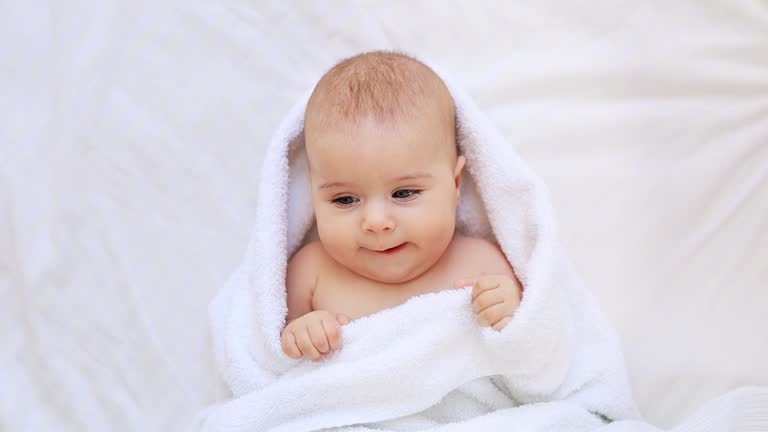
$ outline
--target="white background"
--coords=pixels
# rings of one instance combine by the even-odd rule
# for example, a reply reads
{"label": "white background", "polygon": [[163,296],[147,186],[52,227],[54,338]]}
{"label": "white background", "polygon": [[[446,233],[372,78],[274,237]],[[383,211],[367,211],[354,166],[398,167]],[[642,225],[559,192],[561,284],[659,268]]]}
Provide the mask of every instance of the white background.
{"label": "white background", "polygon": [[213,370],[205,307],[244,251],[254,213],[255,191],[263,149],[283,114],[322,72],[342,57],[377,48],[400,49],[436,62],[464,86],[550,187],[565,246],[621,334],[636,398],[650,422],[670,427],[705,401],[741,385],[768,383],[768,2],[743,0],[475,2],[471,1],[319,2],[245,1],[9,1],[0,2],[0,431],[180,430],[197,410],[225,394]]}

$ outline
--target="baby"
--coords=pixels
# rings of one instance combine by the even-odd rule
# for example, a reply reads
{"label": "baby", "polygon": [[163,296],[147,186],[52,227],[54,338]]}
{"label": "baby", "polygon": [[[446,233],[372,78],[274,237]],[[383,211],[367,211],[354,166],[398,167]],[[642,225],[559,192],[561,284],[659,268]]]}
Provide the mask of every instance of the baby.
{"label": "baby", "polygon": [[319,239],[304,246],[289,261],[286,280],[288,315],[281,346],[288,357],[322,360],[342,347],[341,326],[353,320],[396,306],[417,295],[473,285],[472,306],[480,324],[499,331],[507,325],[520,302],[521,288],[508,261],[497,246],[483,239],[462,236],[454,230],[465,158],[457,153],[455,109],[451,95],[440,78],[424,64],[400,53],[374,52],[357,55],[336,65],[323,76],[312,93],[305,112],[304,135],[312,197]]}

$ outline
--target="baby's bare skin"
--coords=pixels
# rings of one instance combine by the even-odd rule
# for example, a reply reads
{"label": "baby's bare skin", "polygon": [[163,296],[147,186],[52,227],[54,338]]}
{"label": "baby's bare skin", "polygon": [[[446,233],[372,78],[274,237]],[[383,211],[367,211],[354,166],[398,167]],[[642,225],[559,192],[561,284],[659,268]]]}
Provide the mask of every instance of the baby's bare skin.
{"label": "baby's bare skin", "polygon": [[323,250],[319,242],[309,247],[315,250],[321,263],[320,269],[312,299],[312,310],[327,310],[342,314],[352,320],[371,315],[382,310],[400,305],[415,296],[453,288],[456,280],[478,276],[482,274],[494,274],[503,273],[511,275],[511,270],[506,262],[499,259],[500,252],[492,245],[483,240],[456,235],[445,253],[433,267],[415,279],[399,284],[386,284],[361,277],[333,261]]}
{"label": "baby's bare skin", "polygon": [[[501,323],[503,317],[510,317],[519,302],[520,287],[508,262],[498,247],[482,239],[461,236],[456,234],[445,253],[433,267],[415,279],[400,284],[387,284],[365,278],[350,271],[333,260],[324,250],[321,243],[316,241],[306,245],[288,265],[288,289],[289,321],[283,334],[283,346],[285,353],[294,358],[304,357],[313,360],[321,360],[342,347],[340,327],[352,320],[371,315],[386,309],[399,306],[415,296],[474,284],[473,300],[481,294],[483,279],[492,283],[496,280],[504,281],[495,298],[488,293],[474,303],[475,312],[479,312],[493,306],[498,308],[485,325]],[[482,298],[490,299],[490,303],[483,305]],[[504,305],[505,296],[509,300]]]}

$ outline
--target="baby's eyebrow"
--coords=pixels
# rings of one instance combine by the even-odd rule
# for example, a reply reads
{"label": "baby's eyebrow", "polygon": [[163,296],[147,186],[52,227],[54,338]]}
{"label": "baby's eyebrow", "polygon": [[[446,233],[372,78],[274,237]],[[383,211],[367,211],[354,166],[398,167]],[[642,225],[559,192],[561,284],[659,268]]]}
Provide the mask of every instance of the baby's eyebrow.
{"label": "baby's eyebrow", "polygon": [[432,174],[425,172],[415,172],[417,173],[407,174],[409,175],[400,176],[394,179],[394,181],[401,181],[418,179],[433,178]]}
{"label": "baby's eyebrow", "polygon": [[319,189],[323,189],[337,187],[342,187],[347,186],[347,184],[342,182],[328,182],[330,183],[325,183],[320,186],[319,185]]}
{"label": "baby's eyebrow", "polygon": [[[397,177],[393,179],[394,182],[398,182],[408,180],[422,179],[426,179],[433,178],[432,174],[425,172],[416,172],[413,173]],[[325,189],[337,187],[348,187],[349,184],[342,182],[329,182],[321,184],[318,189]]]}

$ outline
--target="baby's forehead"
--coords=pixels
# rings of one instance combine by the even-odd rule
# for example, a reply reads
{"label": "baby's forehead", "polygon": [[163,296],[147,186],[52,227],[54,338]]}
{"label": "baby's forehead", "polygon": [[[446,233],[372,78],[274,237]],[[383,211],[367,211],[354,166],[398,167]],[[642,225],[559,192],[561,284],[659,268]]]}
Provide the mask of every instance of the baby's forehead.
{"label": "baby's forehead", "polygon": [[343,156],[356,156],[372,152],[380,156],[404,153],[416,156],[436,157],[436,153],[452,152],[456,150],[456,145],[454,125],[446,124],[439,114],[387,119],[385,122],[371,116],[356,120],[342,119],[305,132],[304,141],[310,158],[320,155]]}
{"label": "baby's forehead", "polygon": [[307,166],[313,183],[323,189],[332,190],[339,187],[359,186],[363,187],[380,185],[385,186],[405,182],[429,182],[438,177],[441,171],[447,164],[440,162],[443,158],[427,157],[388,151],[375,154],[335,153],[330,151],[316,153],[315,158],[309,158]]}

